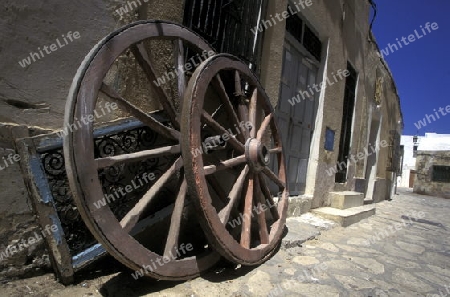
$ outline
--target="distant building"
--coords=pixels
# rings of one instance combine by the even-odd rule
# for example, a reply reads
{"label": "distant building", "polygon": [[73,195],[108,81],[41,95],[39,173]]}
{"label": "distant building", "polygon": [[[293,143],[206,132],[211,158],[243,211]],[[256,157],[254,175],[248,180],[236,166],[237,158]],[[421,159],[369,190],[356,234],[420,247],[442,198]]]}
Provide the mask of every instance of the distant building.
{"label": "distant building", "polygon": [[[405,187],[414,188],[416,192],[425,193],[424,187],[427,188],[427,185],[433,184],[433,165],[439,166],[442,165],[450,166],[450,158],[445,159],[450,151],[450,134],[446,134],[426,133],[425,136],[421,136],[403,135],[401,138],[401,146],[404,152],[403,157],[402,174],[398,181],[398,187]],[[424,162],[428,162],[428,167],[424,168]],[[450,193],[450,189],[446,189],[444,192],[446,191]],[[418,182],[417,187],[415,184],[417,180]],[[440,170],[437,166],[435,170]]]}
{"label": "distant building", "polygon": [[416,162],[416,178],[414,184],[414,193],[431,195],[450,199],[450,134],[443,134],[427,133],[420,143],[418,147]]}

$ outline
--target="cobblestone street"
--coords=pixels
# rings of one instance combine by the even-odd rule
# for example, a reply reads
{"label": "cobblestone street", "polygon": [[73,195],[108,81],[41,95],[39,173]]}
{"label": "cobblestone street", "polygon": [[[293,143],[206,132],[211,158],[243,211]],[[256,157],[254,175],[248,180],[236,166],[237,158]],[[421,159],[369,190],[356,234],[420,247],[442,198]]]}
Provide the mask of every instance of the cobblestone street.
{"label": "cobblestone street", "polygon": [[[84,276],[80,283],[66,288],[54,281],[51,274],[26,280],[14,281],[2,284],[0,288],[0,296],[217,296],[394,296],[450,296],[450,239],[449,235],[450,221],[449,213],[450,200],[413,194],[410,189],[399,189],[399,195],[395,195],[393,201],[387,201],[377,204],[377,211],[376,215],[346,228],[339,227],[329,228],[320,227],[320,234],[314,239],[304,242],[301,247],[282,248],[271,260],[258,267],[233,269],[234,268],[217,268],[202,277],[186,282],[177,283],[142,279],[135,281],[128,270],[104,276]],[[302,230],[290,230],[295,233]]]}

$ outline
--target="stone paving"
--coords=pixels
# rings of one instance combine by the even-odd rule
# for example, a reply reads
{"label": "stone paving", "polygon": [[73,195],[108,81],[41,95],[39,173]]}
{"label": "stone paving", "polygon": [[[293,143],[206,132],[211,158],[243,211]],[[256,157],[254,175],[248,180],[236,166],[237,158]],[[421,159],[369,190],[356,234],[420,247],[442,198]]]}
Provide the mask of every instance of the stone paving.
{"label": "stone paving", "polygon": [[[234,296],[374,296],[450,296],[450,239],[449,235],[450,223],[450,200],[413,194],[409,189],[399,189],[400,195],[395,195],[393,201],[387,201],[377,204],[377,215],[346,228],[338,227],[331,228],[330,224],[320,227],[320,235],[312,230],[307,230],[306,238],[317,237],[304,243],[300,247],[290,241],[271,259],[259,267],[246,268],[217,268],[203,276],[190,281],[177,283],[142,279],[135,282],[128,271],[99,276],[86,277],[80,284],[65,288],[53,281],[51,275],[25,280],[9,282],[0,286],[0,296],[181,296],[213,296],[217,297]],[[298,235],[303,230],[291,230]],[[293,229],[301,227],[289,227]]]}

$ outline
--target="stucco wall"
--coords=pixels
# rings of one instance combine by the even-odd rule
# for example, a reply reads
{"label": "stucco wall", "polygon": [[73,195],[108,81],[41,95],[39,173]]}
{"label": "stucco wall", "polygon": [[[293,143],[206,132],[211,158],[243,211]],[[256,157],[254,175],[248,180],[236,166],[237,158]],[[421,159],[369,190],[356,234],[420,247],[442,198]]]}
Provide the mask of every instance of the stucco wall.
{"label": "stucco wall", "polygon": [[[269,28],[264,32],[263,39],[263,48],[261,60],[261,76],[260,74],[261,83],[265,89],[274,107],[278,104],[279,91],[282,72],[283,55],[285,38],[285,20]],[[287,0],[282,0],[278,1],[269,1],[267,11],[267,17],[286,10],[287,4]]]}

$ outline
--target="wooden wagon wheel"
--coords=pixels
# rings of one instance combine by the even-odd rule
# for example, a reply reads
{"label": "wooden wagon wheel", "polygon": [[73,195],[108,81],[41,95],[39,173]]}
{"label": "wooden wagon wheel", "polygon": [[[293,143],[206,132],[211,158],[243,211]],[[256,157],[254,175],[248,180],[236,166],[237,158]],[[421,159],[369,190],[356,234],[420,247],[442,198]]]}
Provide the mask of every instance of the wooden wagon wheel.
{"label": "wooden wagon wheel", "polygon": [[[264,262],[273,254],[281,240],[285,225],[289,194],[287,189],[286,172],[281,136],[277,127],[274,111],[268,97],[255,76],[247,66],[237,58],[226,54],[221,54],[210,58],[198,67],[190,81],[185,94],[185,104],[182,116],[182,148],[185,162],[186,178],[190,187],[191,195],[198,197],[194,201],[203,214],[200,218],[203,228],[214,248],[230,261],[246,265],[254,265]],[[278,193],[278,199],[272,199],[271,190]],[[220,180],[220,183],[210,183],[211,180]],[[217,144],[211,143],[216,138]]]}
{"label": "wooden wagon wheel", "polygon": [[[86,57],[75,76],[68,98],[65,121],[65,127],[72,127],[64,139],[64,151],[69,182],[74,195],[74,199],[85,223],[96,238],[112,256],[131,269],[143,272],[148,276],[160,279],[175,280],[189,279],[196,276],[216,263],[221,257],[208,246],[205,237],[197,231],[183,229],[188,201],[187,186],[184,176],[180,145],[179,114],[163,88],[156,87],[156,64],[151,62],[148,48],[154,46],[166,54],[168,44],[177,68],[185,62],[184,49],[193,53],[204,54],[212,49],[204,40],[181,25],[160,21],[141,21],[127,26],[112,33],[97,44]],[[136,118],[153,131],[168,140],[169,145],[126,154],[96,158],[94,150],[94,123],[86,119],[81,125],[80,120],[94,117],[96,105],[101,100],[108,100],[117,104],[121,111]],[[138,164],[143,161],[156,159],[164,156],[170,163],[156,181],[134,205],[122,217],[118,217],[109,206],[99,208],[95,204],[105,196],[99,176],[99,172],[108,168],[125,164]],[[160,108],[160,112],[147,112],[123,95],[119,87],[121,78],[117,74],[117,65],[131,59],[136,70],[140,69],[142,76],[146,78]],[[158,239],[157,232],[136,236],[139,231],[148,227],[144,223],[153,220],[156,211],[169,210],[167,229]],[[173,77],[175,86],[178,79],[178,90],[182,99],[185,86],[185,74]],[[176,194],[172,197],[162,193],[164,186],[171,188]],[[154,206],[157,197],[165,208]],[[194,244],[188,241],[203,236],[203,240],[197,240]]]}

